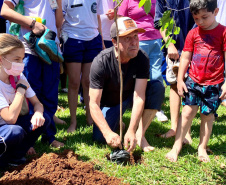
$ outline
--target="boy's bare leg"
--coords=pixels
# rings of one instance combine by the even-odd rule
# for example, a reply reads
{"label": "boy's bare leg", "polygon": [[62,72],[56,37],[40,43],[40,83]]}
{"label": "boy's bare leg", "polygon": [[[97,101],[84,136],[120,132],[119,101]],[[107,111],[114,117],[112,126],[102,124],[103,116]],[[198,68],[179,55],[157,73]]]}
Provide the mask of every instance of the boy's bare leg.
{"label": "boy's bare leg", "polygon": [[173,147],[169,153],[167,153],[166,158],[170,160],[172,162],[176,162],[180,151],[182,147],[182,144],[186,134],[191,126],[193,118],[194,118],[198,110],[198,106],[193,106],[185,105],[182,111],[182,113],[178,123],[176,135],[175,139],[175,143],[174,143]]}
{"label": "boy's bare leg", "polygon": [[212,114],[207,115],[201,114],[201,118],[200,133],[200,141],[198,149],[198,156],[200,161],[203,162],[209,162],[210,160],[208,155],[207,154],[206,148],[211,134],[212,133],[212,129],[214,118],[214,114],[210,113]]}
{"label": "boy's bare leg", "polygon": [[[168,138],[172,137],[176,135],[177,126],[180,112],[181,100],[180,96],[178,95],[177,88],[177,84],[172,84],[170,87],[170,105],[171,123],[171,129],[166,133],[161,135],[160,137],[164,138]],[[187,133],[183,142],[185,144],[190,144],[192,143],[191,132],[190,127],[189,130]]]}
{"label": "boy's bare leg", "polygon": [[177,92],[177,84],[172,84],[170,87],[170,107],[171,123],[171,129],[166,133],[161,135],[160,137],[164,138],[168,138],[172,137],[176,135],[176,131],[179,117],[179,113],[181,104],[181,99]]}
{"label": "boy's bare leg", "polygon": [[70,121],[70,125],[68,129],[67,130],[68,133],[73,132],[76,130],[77,124],[76,113],[78,101],[78,92],[80,85],[81,64],[82,63],[66,63],[68,75],[68,99],[70,114],[71,119]]}
{"label": "boy's bare leg", "polygon": [[144,109],[144,111],[140,120],[138,128],[136,132],[137,143],[140,148],[145,152],[153,151],[154,149],[154,147],[150,146],[145,137],[145,133],[149,126],[151,122],[154,118],[157,111],[156,109]]}

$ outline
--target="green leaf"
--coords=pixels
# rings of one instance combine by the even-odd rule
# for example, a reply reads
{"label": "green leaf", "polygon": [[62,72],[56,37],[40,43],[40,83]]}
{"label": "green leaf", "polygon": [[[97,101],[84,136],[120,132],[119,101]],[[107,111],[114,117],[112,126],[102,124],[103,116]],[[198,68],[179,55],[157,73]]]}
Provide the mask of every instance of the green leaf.
{"label": "green leaf", "polygon": [[151,6],[152,6],[151,0],[146,0],[145,4],[144,5],[144,9],[147,15],[151,10]]}
{"label": "green leaf", "polygon": [[141,0],[139,3],[139,8],[143,6],[145,4],[146,0]]}
{"label": "green leaf", "polygon": [[176,44],[176,42],[173,38],[172,40],[172,43],[175,44]]}
{"label": "green leaf", "polygon": [[172,11],[168,10],[164,12],[162,18],[159,20],[160,26],[163,26],[163,28],[165,24],[169,22],[170,22],[171,16],[170,18],[171,12]]}
{"label": "green leaf", "polygon": [[165,43],[161,48],[161,50],[165,47]]}
{"label": "green leaf", "polygon": [[174,34],[177,35],[180,33],[180,27],[175,26],[174,30]]}
{"label": "green leaf", "polygon": [[169,45],[172,41],[174,39],[171,37],[170,37],[165,44],[166,46],[167,49]]}

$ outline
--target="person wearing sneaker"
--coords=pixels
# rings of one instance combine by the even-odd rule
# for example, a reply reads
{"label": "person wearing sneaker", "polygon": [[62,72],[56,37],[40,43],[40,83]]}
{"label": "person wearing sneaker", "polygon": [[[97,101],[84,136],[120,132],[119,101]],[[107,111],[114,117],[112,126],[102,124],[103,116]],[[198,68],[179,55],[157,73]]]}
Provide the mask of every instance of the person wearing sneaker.
{"label": "person wearing sneaker", "polygon": [[[23,74],[24,65],[23,61],[25,49],[23,44],[18,38],[8,34],[0,34],[0,168],[6,167],[9,164],[18,165],[27,161],[24,157],[28,151],[35,143],[38,138],[46,129],[50,124],[50,117],[44,111],[43,105],[40,102],[31,87],[26,78]],[[26,102],[26,98],[33,107],[33,114],[29,114],[28,106],[28,102]]]}
{"label": "person wearing sneaker", "polygon": [[[191,14],[189,10],[189,0],[177,0],[179,1],[171,0],[167,0],[167,2],[164,0],[157,0],[156,3],[155,20],[155,28],[160,30],[160,32],[164,41],[168,40],[165,36],[165,31],[167,30],[161,31],[159,21],[162,17],[163,13],[168,10],[171,10],[176,23],[176,26],[180,27],[180,31],[179,35],[175,35],[174,40],[176,40],[176,44],[170,43],[169,48],[168,46],[166,55],[168,55],[168,60],[167,58],[168,63],[167,70],[166,74],[167,78],[171,84],[170,87],[170,103],[171,125],[171,129],[166,133],[160,136],[166,138],[167,138],[175,136],[178,122],[181,103],[181,99],[179,95],[178,94],[177,89],[176,74],[174,74],[173,70],[173,66],[179,65],[178,64],[179,58],[183,49],[184,44],[188,31],[192,29],[194,27],[195,23]],[[190,134],[188,132],[187,138],[190,143],[191,139]]]}
{"label": "person wearing sneaker", "polygon": [[121,60],[121,66],[123,77],[123,96],[122,111],[125,112],[127,108],[132,108],[130,123],[124,138],[124,147],[130,152],[136,147],[136,143],[144,152],[149,152],[154,150],[154,147],[149,144],[145,137],[145,133],[158,110],[160,110],[164,97],[164,85],[158,80],[152,80],[148,82],[150,75],[150,62],[148,56],[144,51],[139,49],[139,42],[138,33],[144,33],[145,29],[138,28],[134,20],[128,17],[121,17],[117,19],[119,34],[119,48],[117,47],[116,26],[114,22],[111,27],[111,35],[113,47],[103,50],[93,61],[90,72],[90,88],[89,92],[90,98],[90,112],[95,123],[93,127],[93,140],[101,143],[105,143],[114,148],[122,148],[119,135],[116,132],[119,125],[120,111],[120,82],[118,61],[118,52],[120,52]]}
{"label": "person wearing sneaker", "polygon": [[[155,8],[156,0],[151,0],[152,6],[150,11],[147,15],[143,8],[139,8],[139,1],[135,0],[124,0],[120,6],[118,10],[118,15],[121,16],[127,16],[133,19],[137,24],[139,28],[143,28],[147,31],[144,33],[139,34],[139,47],[146,52],[149,57],[150,63],[150,80],[160,80],[163,84],[163,79],[161,71],[161,66],[162,62],[163,54],[161,50],[162,44],[162,37],[159,31],[159,30],[154,28],[154,24]],[[163,122],[168,121],[168,119],[164,113],[163,111],[159,111],[155,114],[158,120]]]}
{"label": "person wearing sneaker", "polygon": [[63,40],[63,56],[65,60],[67,70],[68,78],[68,99],[71,119],[69,128],[67,130],[68,133],[76,131],[77,125],[77,120],[76,115],[78,94],[80,83],[82,84],[83,94],[84,101],[86,109],[86,115],[87,125],[92,125],[93,121],[90,114],[89,105],[89,81],[90,67],[93,60],[102,49],[104,47],[103,40],[101,32],[101,23],[100,16],[103,12],[102,0],[80,0],[78,1],[74,0],[70,1],[66,0],[62,0],[62,7],[64,16],[64,20],[62,28],[62,32],[61,36]]}
{"label": "person wearing sneaker", "polygon": [[[55,139],[56,129],[55,124],[53,120],[53,116],[57,110],[58,100],[58,90],[60,67],[58,61],[62,59],[54,55],[58,55],[58,52],[56,44],[60,42],[56,36],[57,28],[61,27],[63,19],[62,8],[62,4],[61,0],[31,0],[24,0],[25,15],[22,15],[14,11],[15,6],[19,3],[19,0],[5,0],[2,7],[1,14],[4,18],[10,21],[21,25],[20,33],[19,38],[23,43],[25,47],[25,56],[23,61],[25,65],[24,71],[23,72],[26,77],[32,88],[35,92],[38,98],[43,105],[47,113],[51,119],[51,123],[45,133],[42,137],[42,140],[48,142],[54,147],[59,147],[65,145]],[[38,49],[41,49],[45,52],[47,52],[51,62],[47,61],[47,63],[43,62],[38,56],[32,48],[31,50],[23,37],[28,32],[32,33],[37,36],[38,35],[43,35],[38,42],[36,42]],[[38,17],[46,20],[46,25],[44,25],[26,16]],[[48,49],[47,45],[52,47]],[[27,38],[31,37],[29,34]],[[56,38],[56,43],[55,42],[55,36]]]}

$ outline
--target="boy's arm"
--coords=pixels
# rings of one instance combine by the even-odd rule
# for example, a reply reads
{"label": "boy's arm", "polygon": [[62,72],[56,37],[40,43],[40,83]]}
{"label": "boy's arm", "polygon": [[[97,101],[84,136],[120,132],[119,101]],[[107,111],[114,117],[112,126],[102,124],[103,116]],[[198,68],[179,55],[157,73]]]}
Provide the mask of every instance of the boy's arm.
{"label": "boy's arm", "polygon": [[42,24],[36,21],[32,28],[29,27],[32,25],[33,20],[20,14],[15,11],[14,12],[14,7],[13,3],[12,3],[8,1],[4,1],[1,11],[1,16],[10,21],[21,25],[21,26],[33,31],[34,33],[38,35],[44,32],[44,31],[46,27]]}
{"label": "boy's arm", "polygon": [[[178,51],[173,43],[170,43],[168,47],[167,52],[169,59],[179,60],[177,59],[179,59],[179,55]],[[166,30],[162,31],[161,28],[159,30],[162,37],[165,42],[168,40],[168,36],[167,38],[165,35]]]}
{"label": "boy's arm", "polygon": [[102,26],[100,16],[101,15],[97,15],[98,23],[98,30],[101,36],[102,40],[102,49],[106,49],[105,48],[102,32]]}
{"label": "boy's arm", "polygon": [[177,82],[178,94],[182,97],[184,98],[184,96],[183,92],[185,91],[187,93],[188,91],[186,86],[184,82],[184,76],[187,70],[191,60],[192,56],[192,52],[188,51],[183,51],[181,56],[180,59],[179,71],[178,73]]}
{"label": "boy's arm", "polygon": [[[221,100],[226,99],[226,81],[225,81],[221,88],[222,90],[221,96],[219,97]],[[225,57],[224,56],[224,61],[226,61],[226,50],[224,53]],[[226,77],[226,73],[225,71],[225,75]],[[226,67],[226,64],[225,65]]]}

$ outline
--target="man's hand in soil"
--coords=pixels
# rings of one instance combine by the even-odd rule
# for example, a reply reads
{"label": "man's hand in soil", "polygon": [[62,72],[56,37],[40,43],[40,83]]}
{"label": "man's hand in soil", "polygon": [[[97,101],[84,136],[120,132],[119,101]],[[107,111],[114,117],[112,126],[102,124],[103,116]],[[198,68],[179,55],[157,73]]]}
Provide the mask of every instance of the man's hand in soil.
{"label": "man's hand in soil", "polygon": [[111,133],[108,133],[105,137],[107,143],[110,147],[114,148],[118,148],[122,149],[122,146],[120,140],[120,136],[114,132],[109,132]]}
{"label": "man's hand in soil", "polygon": [[125,148],[128,152],[132,152],[135,148],[137,143],[137,140],[134,132],[133,131],[129,131],[129,129],[125,135],[124,140],[124,144]]}

